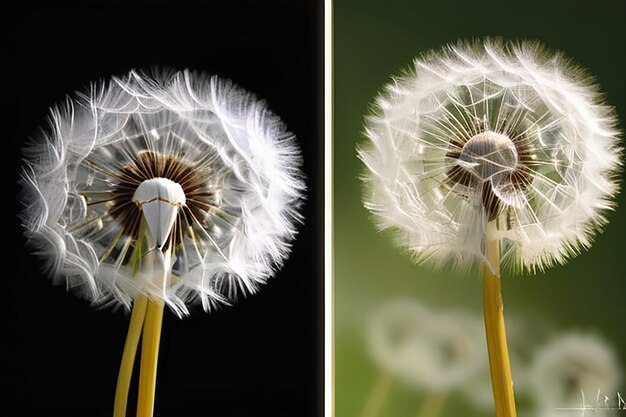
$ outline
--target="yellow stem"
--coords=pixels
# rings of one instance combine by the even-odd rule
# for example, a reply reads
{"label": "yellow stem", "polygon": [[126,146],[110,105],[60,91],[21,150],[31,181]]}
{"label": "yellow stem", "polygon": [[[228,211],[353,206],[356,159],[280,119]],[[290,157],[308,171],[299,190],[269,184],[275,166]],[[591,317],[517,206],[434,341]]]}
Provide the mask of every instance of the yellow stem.
{"label": "yellow stem", "polygon": [[377,415],[391,386],[392,378],[388,372],[382,372],[379,376],[371,392],[361,413],[361,417],[373,417]]}
{"label": "yellow stem", "polygon": [[133,307],[129,326],[120,367],[115,395],[114,408],[113,417],[125,417],[129,390],[136,353],[146,312],[147,300],[145,297],[138,297],[135,301]]}
{"label": "yellow stem", "polygon": [[484,316],[489,358],[492,385],[496,410],[496,417],[516,417],[516,412],[512,378],[506,336],[501,289],[501,284],[499,266],[499,241],[493,237],[492,232],[494,224],[488,225],[485,241],[487,262],[492,266],[485,264],[483,268],[484,275],[483,288]]}
{"label": "yellow stem", "polygon": [[427,394],[418,415],[420,417],[437,417],[440,413],[443,408],[448,397],[449,393],[448,391],[432,391]]}
{"label": "yellow stem", "polygon": [[143,331],[141,362],[137,408],[137,417],[153,417],[158,356],[164,306],[163,302],[148,300],[146,316]]}

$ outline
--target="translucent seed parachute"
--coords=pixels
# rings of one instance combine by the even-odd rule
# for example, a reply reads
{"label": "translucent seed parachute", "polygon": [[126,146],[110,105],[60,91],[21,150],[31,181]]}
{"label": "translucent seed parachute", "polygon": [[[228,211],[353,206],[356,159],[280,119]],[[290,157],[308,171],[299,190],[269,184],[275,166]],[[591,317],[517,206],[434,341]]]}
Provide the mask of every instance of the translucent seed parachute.
{"label": "translucent seed parachute", "polygon": [[[23,175],[25,209],[22,216],[28,237],[42,254],[55,278],[99,305],[129,305],[140,294],[164,302],[180,315],[188,314],[188,304],[200,302],[205,310],[233,300],[239,295],[253,293],[270,277],[288,255],[296,224],[303,220],[299,212],[305,187],[300,169],[301,157],[294,137],[264,102],[227,80],[188,71],[152,74],[132,71],[125,76],[91,86],[90,90],[52,109],[48,126],[39,132],[25,151],[26,166]],[[142,216],[158,199],[178,208],[172,212],[172,228],[163,228],[165,235],[151,243]],[[140,265],[152,250],[158,259],[164,246],[171,250],[172,258],[166,272],[164,288],[154,284]],[[157,193],[146,201],[140,198]],[[147,192],[137,190],[142,183]]]}

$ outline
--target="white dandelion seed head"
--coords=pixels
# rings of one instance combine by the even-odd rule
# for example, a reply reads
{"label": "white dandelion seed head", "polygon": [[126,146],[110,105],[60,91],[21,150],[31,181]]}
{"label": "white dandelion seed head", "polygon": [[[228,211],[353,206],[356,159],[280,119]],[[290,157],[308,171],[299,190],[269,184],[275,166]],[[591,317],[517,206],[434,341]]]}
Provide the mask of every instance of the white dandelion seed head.
{"label": "white dandelion seed head", "polygon": [[506,43],[494,40],[482,42],[458,43],[416,59],[412,70],[392,80],[377,98],[371,114],[367,117],[365,132],[369,140],[358,151],[367,168],[364,178],[366,207],[373,212],[379,228],[396,230],[398,244],[411,252],[418,263],[431,262],[435,267],[450,266],[466,269],[484,259],[483,246],[486,223],[495,221],[494,237],[501,240],[501,261],[513,269],[537,270],[560,263],[591,245],[593,236],[606,222],[605,212],[614,207],[613,199],[618,190],[616,177],[622,154],[614,109],[607,106],[586,73],[573,65],[560,53],[552,53],[536,42]]}
{"label": "white dandelion seed head", "polygon": [[582,403],[582,391],[585,397],[585,404],[595,404],[598,391],[604,395],[611,396],[616,395],[622,376],[622,368],[619,363],[612,347],[603,340],[592,334],[572,332],[559,336],[538,350],[534,356],[529,373],[529,388],[539,410],[552,410],[558,407],[579,407]]}
{"label": "white dandelion seed head", "polygon": [[480,321],[467,314],[458,312],[435,312],[430,310],[413,300],[395,300],[384,305],[373,314],[368,324],[367,336],[368,346],[374,359],[379,366],[409,385],[418,388],[433,390],[446,390],[454,388],[464,383],[477,374],[482,365],[486,365],[476,337],[482,327]]}
{"label": "white dandelion seed head", "polygon": [[[53,275],[97,304],[130,304],[137,295],[144,295],[166,302],[178,315],[188,314],[187,304],[201,302],[205,310],[233,300],[239,295],[254,293],[282,264],[289,252],[296,226],[302,219],[299,213],[305,187],[300,169],[301,157],[294,137],[264,102],[227,80],[186,71],[148,75],[133,70],[127,75],[91,87],[87,94],[81,94],[52,109],[48,129],[43,129],[25,151],[26,165],[23,175],[25,209],[22,215],[28,237],[42,252]],[[154,278],[160,267],[160,278]]]}

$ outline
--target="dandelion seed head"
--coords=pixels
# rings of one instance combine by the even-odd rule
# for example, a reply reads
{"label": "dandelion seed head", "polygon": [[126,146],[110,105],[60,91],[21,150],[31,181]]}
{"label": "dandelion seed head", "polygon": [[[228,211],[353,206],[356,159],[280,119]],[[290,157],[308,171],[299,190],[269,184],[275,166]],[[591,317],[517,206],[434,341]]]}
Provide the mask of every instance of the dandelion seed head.
{"label": "dandelion seed head", "polygon": [[[98,305],[130,305],[135,297],[142,295],[165,302],[179,315],[188,314],[188,304],[201,303],[205,310],[234,301],[239,295],[254,293],[283,263],[302,217],[299,213],[305,187],[300,169],[301,157],[294,137],[264,102],[227,80],[187,71],[153,74],[131,71],[128,75],[93,85],[86,94],[79,94],[51,110],[48,128],[42,129],[25,151],[23,222],[31,243],[38,247],[56,281],[63,282]],[[163,267],[164,283],[155,281],[153,270],[144,266],[148,262]]]}
{"label": "dandelion seed head", "polygon": [[416,301],[408,299],[398,299],[385,304],[372,314],[367,331],[368,345],[373,358],[379,366],[407,384],[416,388],[432,390],[447,390],[469,381],[485,363],[476,336],[481,334],[481,322],[464,313],[431,311]]}
{"label": "dandelion seed head", "polygon": [[607,106],[585,72],[574,66],[561,54],[548,51],[537,42],[516,43],[488,40],[451,45],[418,58],[411,69],[388,84],[378,97],[366,122],[365,132],[368,140],[358,151],[367,169],[363,177],[366,186],[365,205],[373,214],[380,229],[396,230],[398,244],[412,253],[418,263],[430,263],[437,267],[450,266],[465,270],[477,266],[484,257],[482,252],[486,222],[495,222],[495,237],[501,240],[501,260],[506,267],[533,271],[560,263],[590,246],[594,235],[606,222],[606,212],[614,207],[614,197],[618,191],[617,176],[622,153],[614,110]]}
{"label": "dandelion seed head", "polygon": [[539,410],[551,411],[558,407],[580,407],[584,396],[585,404],[595,404],[598,392],[612,397],[616,394],[623,376],[621,367],[612,347],[603,340],[592,334],[587,333],[571,332],[555,338],[537,351],[534,356],[529,372],[529,388]]}

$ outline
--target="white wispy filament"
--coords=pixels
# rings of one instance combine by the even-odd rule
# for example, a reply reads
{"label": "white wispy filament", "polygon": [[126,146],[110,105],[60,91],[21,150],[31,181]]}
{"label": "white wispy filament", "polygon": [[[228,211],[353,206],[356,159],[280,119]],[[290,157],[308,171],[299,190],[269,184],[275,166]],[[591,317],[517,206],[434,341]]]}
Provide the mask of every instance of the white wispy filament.
{"label": "white wispy filament", "polygon": [[366,121],[366,134],[369,140],[358,152],[366,167],[366,207],[373,212],[380,228],[398,231],[398,244],[413,253],[417,261],[466,269],[484,261],[484,236],[487,222],[495,221],[496,227],[493,237],[501,241],[501,261],[513,269],[537,270],[562,262],[590,245],[594,234],[606,223],[605,212],[613,207],[613,198],[618,190],[615,178],[621,155],[614,111],[603,103],[602,97],[585,72],[571,64],[563,55],[546,51],[541,44],[533,42],[511,43],[488,41],[450,45],[415,60],[414,68],[395,79],[383,89]]}
{"label": "white wispy filament", "polygon": [[[30,239],[44,255],[54,276],[98,304],[122,304],[129,306],[138,294],[165,301],[178,315],[188,314],[187,305],[199,301],[206,310],[220,303],[227,303],[240,294],[254,293],[281,265],[290,250],[290,242],[296,234],[295,224],[301,221],[299,210],[305,188],[300,170],[301,156],[294,137],[264,103],[229,81],[187,71],[150,75],[133,71],[127,75],[92,87],[88,94],[82,94],[51,110],[49,129],[43,129],[26,151],[25,188],[23,220]],[[152,237],[141,214],[148,215],[148,208],[158,215],[168,207],[172,207],[160,233],[165,235]],[[166,268],[164,285],[157,285],[139,264],[148,258],[159,259]]]}

